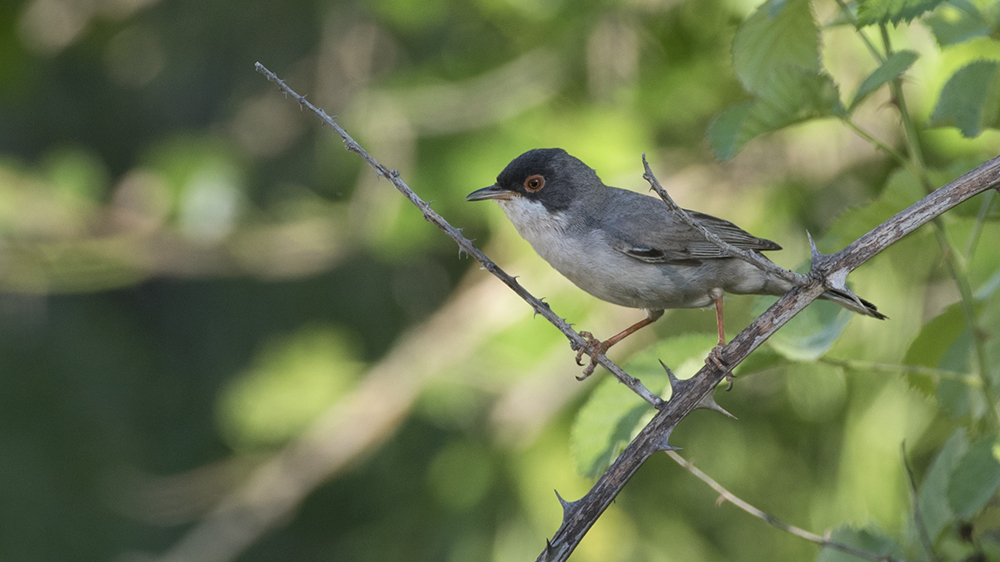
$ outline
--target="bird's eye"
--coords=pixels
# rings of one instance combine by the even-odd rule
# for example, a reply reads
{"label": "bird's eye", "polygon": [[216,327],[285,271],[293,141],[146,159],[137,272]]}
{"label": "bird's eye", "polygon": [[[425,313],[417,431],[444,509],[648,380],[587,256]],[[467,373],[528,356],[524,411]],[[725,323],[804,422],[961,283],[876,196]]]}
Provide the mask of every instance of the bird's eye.
{"label": "bird's eye", "polygon": [[529,192],[536,192],[540,190],[544,187],[545,183],[545,178],[539,174],[529,176],[525,181],[524,184],[525,189]]}

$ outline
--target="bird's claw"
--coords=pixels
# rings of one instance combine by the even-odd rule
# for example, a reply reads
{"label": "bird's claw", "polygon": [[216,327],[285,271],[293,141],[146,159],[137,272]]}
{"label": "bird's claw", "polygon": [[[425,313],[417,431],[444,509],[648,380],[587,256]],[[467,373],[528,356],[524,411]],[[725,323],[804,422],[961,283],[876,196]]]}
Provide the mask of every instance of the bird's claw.
{"label": "bird's claw", "polygon": [[720,345],[713,348],[706,359],[706,363],[712,365],[725,373],[724,377],[728,384],[726,391],[730,391],[732,389],[735,376],[730,368],[724,362],[721,355],[721,345]]}
{"label": "bird's claw", "polygon": [[590,355],[590,363],[587,364],[582,374],[576,378],[582,381],[589,377],[595,371],[597,364],[597,356],[606,352],[609,346],[605,343],[594,337],[592,333],[585,331],[581,331],[580,334],[587,342],[577,351],[576,358],[576,363],[580,366],[584,366],[582,359],[584,354]]}

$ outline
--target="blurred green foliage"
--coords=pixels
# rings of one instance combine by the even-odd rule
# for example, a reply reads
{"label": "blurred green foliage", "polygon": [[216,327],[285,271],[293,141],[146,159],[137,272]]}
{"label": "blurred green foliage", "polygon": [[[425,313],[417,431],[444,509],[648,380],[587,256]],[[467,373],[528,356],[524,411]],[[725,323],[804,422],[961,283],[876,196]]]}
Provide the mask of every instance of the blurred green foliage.
{"label": "blurred green foliage", "polygon": [[[806,262],[811,231],[821,250],[831,253],[923,195],[917,174],[856,134],[845,119],[886,146],[910,154],[890,91],[898,77],[922,148],[926,172],[936,186],[959,175],[1000,150],[995,126],[998,4],[980,1],[869,2],[847,17],[836,2],[12,0],[0,6],[0,560],[533,560],[560,523],[561,507],[551,491],[576,500],[646,413],[602,373],[581,384],[564,337],[458,252],[451,242],[338,141],[252,70],[257,60],[331,115],[534,293],[581,329],[609,335],[639,317],[582,294],[533,255],[494,206],[464,204],[463,195],[490,182],[511,158],[530,148],[560,146],[592,165],[607,183],[646,191],[639,154],[645,152],[665,187],[685,206],[734,220],[788,248],[773,259],[789,268]],[[975,303],[965,309],[931,228],[919,230],[850,277],[892,320],[832,318],[819,306],[738,369],[733,392],[718,397],[739,422],[701,410],[683,422],[670,442],[740,497],[802,528],[925,559],[917,546],[901,442],[915,467],[923,516],[947,559],[1000,550],[987,538],[996,525],[995,431],[984,391],[1000,379],[997,204],[982,196],[943,217],[940,235],[958,249]],[[573,560],[814,560],[816,546],[763,525],[729,505],[664,456],[653,457],[586,537]],[[646,379],[665,378],[656,359],[664,360],[680,375],[711,340],[715,314],[692,309],[672,313],[612,353]],[[897,52],[882,61],[872,58],[849,19],[900,24],[883,28]],[[729,333],[736,333],[761,306],[745,296],[726,303]],[[198,534],[236,502],[232,533]],[[881,46],[877,25],[860,31]]]}

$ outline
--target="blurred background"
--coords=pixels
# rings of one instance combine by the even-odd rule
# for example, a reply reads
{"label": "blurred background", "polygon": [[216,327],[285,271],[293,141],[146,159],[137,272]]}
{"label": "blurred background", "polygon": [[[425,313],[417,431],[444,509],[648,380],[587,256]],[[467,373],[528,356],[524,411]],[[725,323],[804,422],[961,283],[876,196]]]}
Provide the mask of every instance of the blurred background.
{"label": "blurred background", "polygon": [[[920,195],[896,189],[881,215],[843,215],[879,199],[894,167],[886,157],[837,121],[820,121],[757,140],[731,162],[717,162],[704,140],[707,126],[721,110],[746,98],[731,69],[731,38],[756,1],[382,0],[360,1],[12,0],[0,10],[0,561],[531,560],[559,526],[561,511],[553,490],[575,500],[594,483],[578,469],[570,439],[575,416],[606,371],[581,383],[566,339],[457,248],[314,118],[253,70],[258,60],[325,111],[505,269],[577,327],[607,337],[643,316],[587,297],[536,257],[494,204],[464,202],[465,194],[491,183],[508,161],[529,148],[560,146],[594,167],[606,183],[645,192],[641,153],[679,204],[729,219],[786,247],[772,259],[794,268],[808,261],[807,230],[831,253]],[[750,370],[719,401],[740,420],[697,411],[672,436],[685,455],[743,499],[818,534],[843,522],[902,533],[908,502],[899,444],[905,439],[919,467],[951,428],[934,407],[891,372],[853,371],[838,363],[772,363]],[[713,492],[664,456],[650,459],[585,539],[573,560],[811,560],[817,548],[716,502]],[[854,289],[891,316],[888,323],[853,318],[829,354],[839,359],[897,364],[922,324],[958,298],[943,276],[932,234],[920,232],[853,274]],[[898,43],[922,52],[908,84],[912,112],[928,116],[952,61],[938,55],[929,32],[916,24],[892,30]],[[713,311],[674,311],[611,352],[621,364],[637,349],[714,331]],[[848,93],[876,66],[848,26],[824,31],[823,60]],[[929,160],[964,172],[1000,148],[992,131],[972,142],[944,128],[923,133]],[[901,145],[897,114],[882,91],[861,106],[855,118],[887,144]],[[738,333],[762,306],[749,296],[727,302],[728,333]],[[814,7],[821,22],[837,9],[833,2]],[[970,263],[971,275],[987,276],[987,266]]]}

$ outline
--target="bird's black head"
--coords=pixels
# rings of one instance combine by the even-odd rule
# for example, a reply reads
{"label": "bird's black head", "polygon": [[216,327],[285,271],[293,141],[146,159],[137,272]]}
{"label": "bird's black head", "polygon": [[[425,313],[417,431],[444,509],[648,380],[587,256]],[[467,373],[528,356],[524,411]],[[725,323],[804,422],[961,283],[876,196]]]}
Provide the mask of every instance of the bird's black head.
{"label": "bird's black head", "polygon": [[578,159],[559,148],[530,150],[517,157],[498,175],[496,184],[476,191],[467,196],[467,200],[472,201],[491,199],[509,200],[515,197],[521,197],[540,202],[551,212],[565,210],[582,189],[603,185],[594,170]]}

